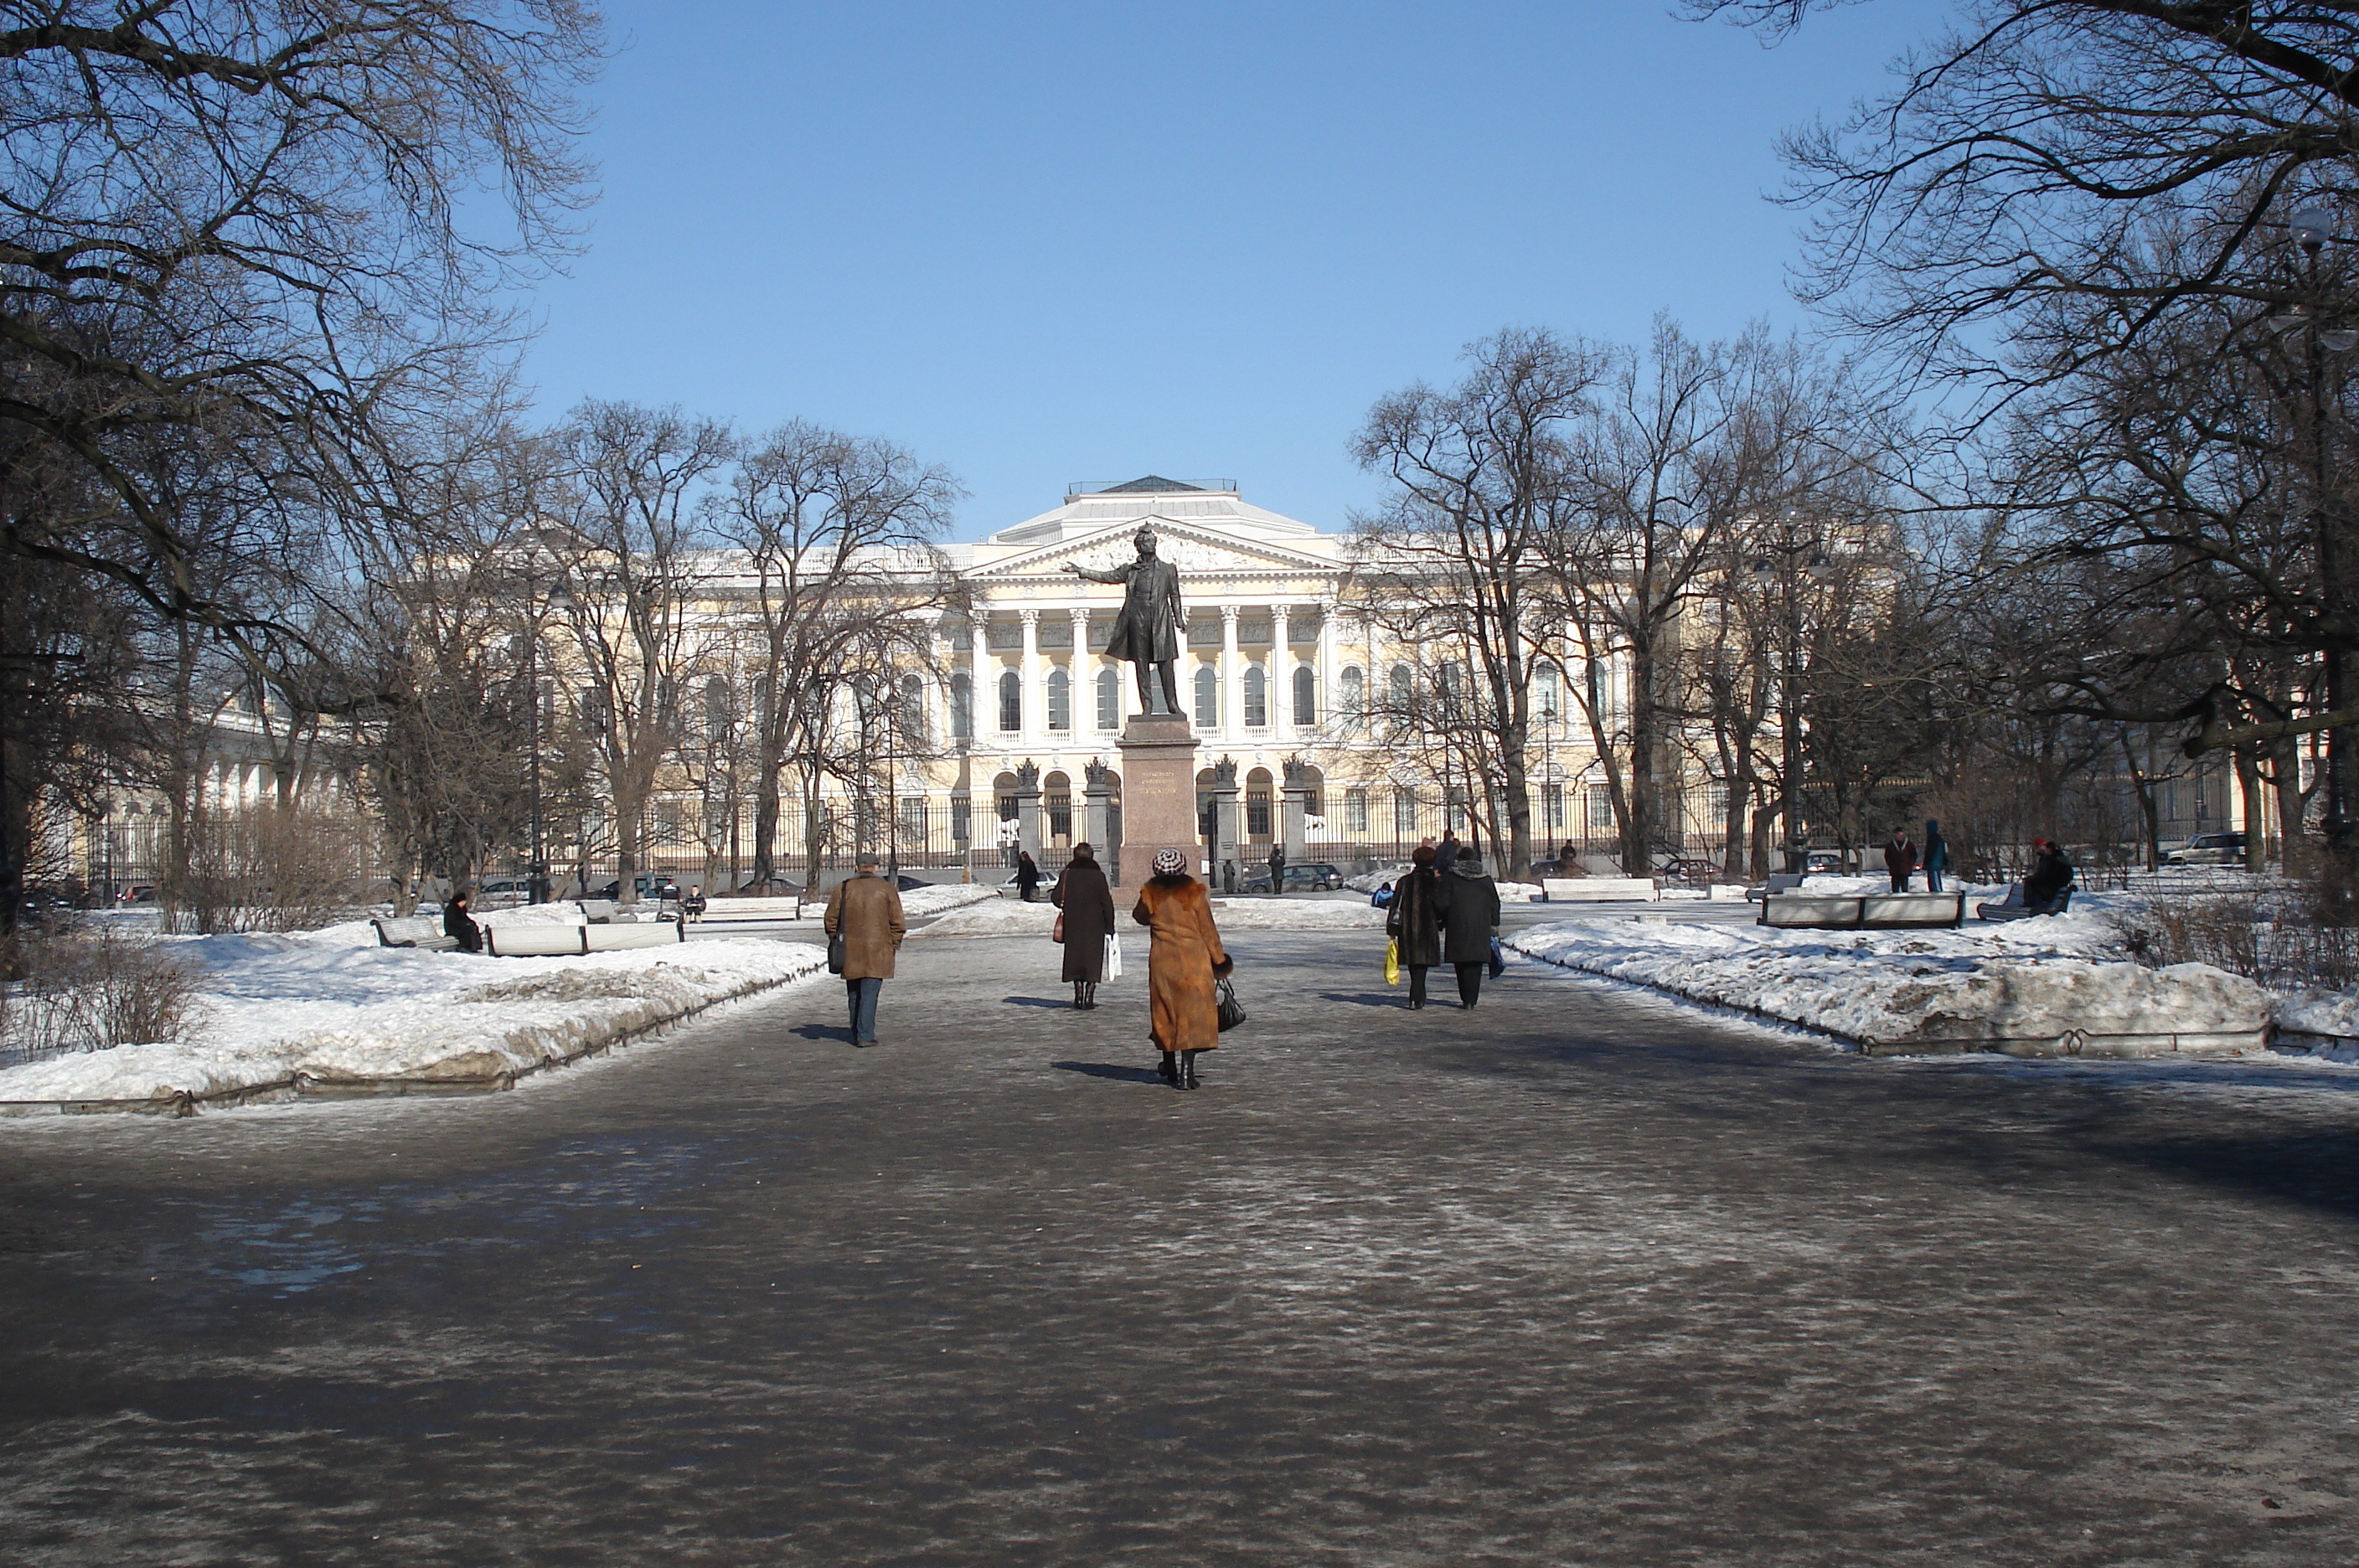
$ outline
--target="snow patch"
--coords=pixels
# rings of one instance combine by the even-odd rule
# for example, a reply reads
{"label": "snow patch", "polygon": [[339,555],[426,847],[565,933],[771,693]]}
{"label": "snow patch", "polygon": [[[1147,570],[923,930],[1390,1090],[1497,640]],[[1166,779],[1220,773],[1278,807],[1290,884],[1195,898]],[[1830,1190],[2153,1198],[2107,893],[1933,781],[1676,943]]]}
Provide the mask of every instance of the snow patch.
{"label": "snow patch", "polygon": [[[824,953],[810,943],[755,940],[706,942],[572,957],[511,959],[378,947],[359,942],[350,923],[292,935],[227,935],[188,939],[175,949],[201,973],[203,1024],[189,1040],[125,1046],[0,1069],[0,1104],[197,1099],[299,1083],[353,1084],[387,1080],[441,1083],[504,1081],[665,1024],[723,1000],[802,978],[823,969]],[[536,909],[495,914],[550,919]]]}
{"label": "snow patch", "polygon": [[2252,1044],[2270,1020],[2273,998],[2253,981],[2202,964],[2183,964],[2158,971],[2102,956],[2111,931],[2094,917],[2064,917],[1974,931],[1823,932],[1622,920],[1576,920],[1529,929],[1506,937],[1505,945],[1535,958],[1814,1029],[1883,1051],[2000,1049],[2007,1042],[2066,1042],[2061,1049],[2078,1050],[2080,1037],[2139,1036],[2187,1039],[2201,1049],[2201,1037],[2243,1037]]}

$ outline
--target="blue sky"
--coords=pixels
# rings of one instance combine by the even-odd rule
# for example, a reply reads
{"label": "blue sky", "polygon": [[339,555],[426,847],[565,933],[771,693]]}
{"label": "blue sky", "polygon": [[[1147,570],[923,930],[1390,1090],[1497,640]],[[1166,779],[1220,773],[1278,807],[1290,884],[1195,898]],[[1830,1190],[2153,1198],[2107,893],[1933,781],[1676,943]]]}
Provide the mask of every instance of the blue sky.
{"label": "blue sky", "polygon": [[1880,88],[1885,62],[1947,13],[1936,0],[1891,0],[1835,11],[1774,50],[1729,27],[1678,21],[1660,0],[1561,0],[1557,4],[788,4],[608,0],[616,53],[592,91],[603,189],[584,255],[534,299],[543,329],[525,365],[547,416],[586,396],[678,404],[757,429],[794,417],[891,438],[954,470],[969,488],[957,535],[971,539],[1057,504],[1070,479],[1234,476],[1250,500],[1329,528],[1376,493],[1343,445],[1375,397],[1417,379],[1446,380],[1464,343],[1511,323],[1631,340],[1666,309],[1702,335],[1734,332],[1753,318],[1805,325],[1784,284],[1799,215],[1763,200],[1780,181],[1776,134]]}

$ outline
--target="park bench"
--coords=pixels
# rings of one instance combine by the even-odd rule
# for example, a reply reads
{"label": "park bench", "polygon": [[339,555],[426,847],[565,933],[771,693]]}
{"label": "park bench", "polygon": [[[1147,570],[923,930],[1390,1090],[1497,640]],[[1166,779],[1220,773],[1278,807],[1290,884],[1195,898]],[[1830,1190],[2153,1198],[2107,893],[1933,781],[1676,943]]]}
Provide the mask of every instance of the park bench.
{"label": "park bench", "polygon": [[778,923],[802,919],[803,900],[798,896],[785,897],[729,897],[710,898],[705,913],[694,923],[703,926],[727,926]]}
{"label": "park bench", "polygon": [[1548,902],[1656,901],[1658,890],[1652,877],[1550,877],[1542,881],[1544,897]]}
{"label": "park bench", "polygon": [[1756,924],[1774,928],[1844,930],[1958,928],[1964,918],[1964,893],[1915,893],[1853,895],[1816,895],[1795,891],[1783,891],[1764,898]]}
{"label": "park bench", "polygon": [[2022,882],[2018,881],[2011,886],[2005,898],[1997,903],[1985,902],[1978,905],[1976,910],[1978,918],[1986,921],[2006,921],[2049,914],[2060,914],[2068,911],[2072,887],[2068,885],[2051,908],[2033,909],[2026,904]]}
{"label": "park bench", "polygon": [[679,922],[668,920],[654,920],[632,923],[582,924],[518,924],[486,927],[486,951],[495,956],[538,956],[575,955],[680,943],[685,939]]}
{"label": "park bench", "polygon": [[371,923],[375,929],[381,946],[390,948],[408,948],[435,951],[451,951],[458,947],[457,940],[446,934],[439,919],[428,916],[373,919]]}
{"label": "park bench", "polygon": [[1789,892],[1800,888],[1806,880],[1806,874],[1769,874],[1763,885],[1746,888],[1745,897],[1749,901],[1760,902],[1769,896]]}

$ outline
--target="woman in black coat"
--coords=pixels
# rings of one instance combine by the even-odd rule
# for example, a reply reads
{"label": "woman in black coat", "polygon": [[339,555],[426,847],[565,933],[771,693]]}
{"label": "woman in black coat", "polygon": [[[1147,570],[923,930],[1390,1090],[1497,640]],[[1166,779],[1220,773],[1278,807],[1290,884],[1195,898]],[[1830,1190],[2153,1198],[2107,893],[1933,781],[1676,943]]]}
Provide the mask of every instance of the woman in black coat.
{"label": "woman in black coat", "polygon": [[1394,883],[1386,917],[1386,932],[1397,945],[1397,962],[1409,975],[1408,1007],[1420,1010],[1427,1001],[1427,969],[1441,961],[1438,898],[1439,879],[1435,870],[1436,850],[1422,844],[1413,852],[1411,869]]}
{"label": "woman in black coat", "polygon": [[1027,902],[1035,900],[1040,874],[1035,862],[1028,852],[1019,852],[1016,873],[1020,898]]}
{"label": "woman in black coat", "polygon": [[1073,1007],[1078,1009],[1094,1008],[1094,990],[1103,977],[1106,939],[1114,931],[1115,909],[1105,873],[1095,860],[1090,844],[1075,844],[1072,861],[1065,869],[1050,897],[1060,909],[1064,935],[1062,977],[1074,985]]}
{"label": "woman in black coat", "polygon": [[1499,928],[1501,902],[1495,882],[1484,871],[1480,852],[1462,848],[1453,861],[1450,873],[1440,879],[1439,904],[1444,935],[1443,955],[1456,969],[1462,1009],[1476,1006],[1484,972],[1490,960],[1491,943]]}
{"label": "woman in black coat", "polygon": [[455,891],[445,905],[443,920],[446,935],[456,942],[461,951],[472,953],[482,953],[484,944],[482,930],[471,916],[472,889],[462,887]]}

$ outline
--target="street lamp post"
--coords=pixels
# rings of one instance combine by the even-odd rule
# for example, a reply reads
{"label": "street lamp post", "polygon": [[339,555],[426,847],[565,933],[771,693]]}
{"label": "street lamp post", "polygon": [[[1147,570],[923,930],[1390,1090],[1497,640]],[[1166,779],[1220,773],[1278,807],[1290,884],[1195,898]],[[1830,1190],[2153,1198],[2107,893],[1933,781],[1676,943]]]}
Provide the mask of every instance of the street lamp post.
{"label": "street lamp post", "polygon": [[[2318,268],[2326,243],[2335,239],[2333,210],[2312,204],[2295,212],[2288,226],[2304,256],[2303,290],[2310,310],[2299,305],[2269,321],[2279,332],[2305,330],[2305,369],[2310,397],[2312,502],[2310,519],[2321,616],[2339,636],[2345,618],[2340,521],[2331,499],[2325,354],[2347,352],[2359,344],[2359,330],[2328,323],[2312,311],[2324,301]],[[2324,797],[2322,828],[2332,869],[2329,897],[2340,901],[2352,897],[2354,821],[2351,795],[2354,735],[2351,725],[2339,724],[2328,728],[2321,783]],[[2340,713],[2348,696],[2345,650],[2331,642],[2321,649],[2325,708]]]}
{"label": "street lamp post", "polygon": [[1797,576],[1801,573],[1822,583],[1831,572],[1831,563],[1825,554],[1799,533],[1789,519],[1775,555],[1756,559],[1752,571],[1757,583],[1766,590],[1776,584],[1784,596],[1785,633],[1779,694],[1781,767],[1779,814],[1782,820],[1788,875],[1802,875],[1807,869],[1808,852],[1799,814],[1802,760],[1798,694],[1802,674],[1802,604]]}

